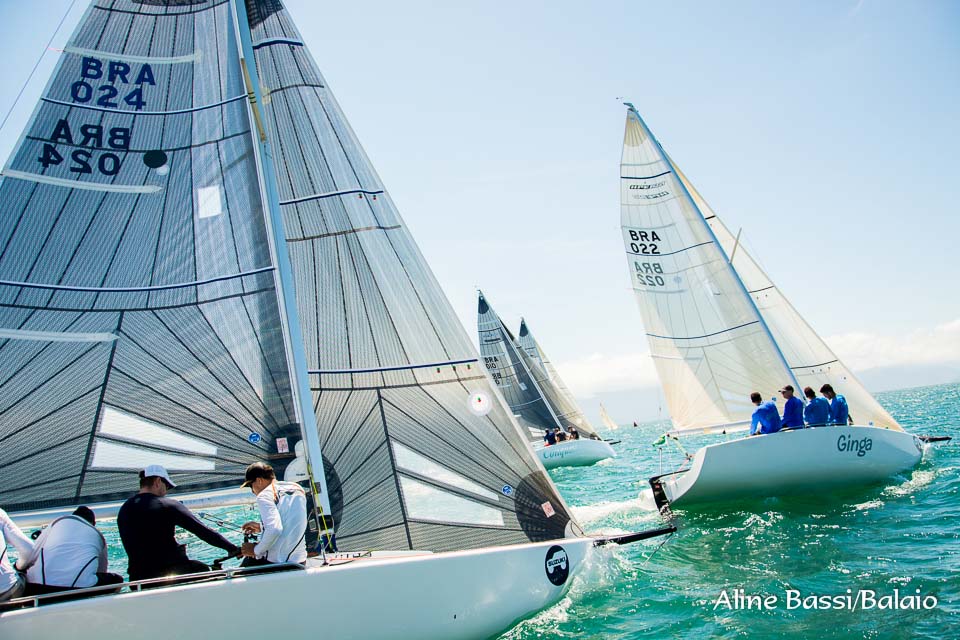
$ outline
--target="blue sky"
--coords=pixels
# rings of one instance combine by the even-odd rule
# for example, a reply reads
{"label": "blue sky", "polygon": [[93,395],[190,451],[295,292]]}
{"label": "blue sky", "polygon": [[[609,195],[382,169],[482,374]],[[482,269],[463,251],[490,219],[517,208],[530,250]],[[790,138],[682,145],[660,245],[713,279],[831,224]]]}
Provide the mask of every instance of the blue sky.
{"label": "blue sky", "polygon": [[[640,318],[631,293],[619,230],[619,161],[624,115],[618,96],[633,101],[661,142],[731,228],[743,227],[747,245],[806,319],[856,369],[946,365],[960,370],[960,294],[956,291],[960,211],[954,192],[960,180],[960,3],[952,2],[646,2],[335,3],[288,0],[287,6],[415,237],[471,335],[475,335],[475,287],[481,287],[507,322],[516,325],[522,315],[591,411],[597,398],[616,393],[614,418],[650,415],[650,399],[636,389],[655,386]],[[5,65],[0,108],[5,114],[70,1],[44,0],[44,8],[0,0],[0,47]],[[0,155],[7,157],[56,59],[50,53],[0,136]],[[79,0],[53,47],[62,46],[86,3]],[[904,387],[918,381],[904,368]]]}

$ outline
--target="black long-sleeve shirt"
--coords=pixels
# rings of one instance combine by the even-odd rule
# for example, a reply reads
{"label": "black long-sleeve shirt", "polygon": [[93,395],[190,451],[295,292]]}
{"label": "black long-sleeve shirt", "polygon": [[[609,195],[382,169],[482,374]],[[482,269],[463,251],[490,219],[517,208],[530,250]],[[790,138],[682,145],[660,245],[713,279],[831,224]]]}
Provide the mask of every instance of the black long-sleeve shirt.
{"label": "black long-sleeve shirt", "polygon": [[128,572],[130,580],[138,580],[164,576],[173,568],[188,560],[184,546],[177,543],[174,533],[176,525],[195,535],[208,544],[234,553],[239,550],[237,546],[199,521],[193,513],[178,501],[148,493],[138,493],[126,501],[118,512],[117,525],[124,548],[128,556]]}

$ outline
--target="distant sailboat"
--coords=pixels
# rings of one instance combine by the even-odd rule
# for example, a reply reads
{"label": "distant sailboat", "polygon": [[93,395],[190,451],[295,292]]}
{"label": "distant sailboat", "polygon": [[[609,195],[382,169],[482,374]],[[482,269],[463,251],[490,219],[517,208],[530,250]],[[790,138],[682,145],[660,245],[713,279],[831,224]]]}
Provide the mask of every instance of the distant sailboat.
{"label": "distant sailboat", "polygon": [[[609,430],[613,431],[619,429],[619,425],[610,417],[604,406],[601,401],[599,411],[602,424]],[[635,422],[633,426],[636,426]]]}
{"label": "distant sailboat", "polygon": [[[183,491],[236,486],[247,463],[262,459],[303,472],[320,510],[316,518],[345,552],[336,565],[317,559],[260,577],[228,571],[199,575],[201,582],[114,595],[94,587],[71,595],[100,595],[65,603],[26,597],[0,613],[0,635],[13,638],[309,637],[432,638],[486,638],[561,597],[592,546],[609,541],[585,536],[488,379],[477,367],[478,357],[279,0],[94,0],[74,32],[0,181],[0,505],[15,510],[116,500],[135,491],[136,470],[154,462],[166,465]],[[267,592],[282,594],[283,615],[234,615],[262,607]]]}
{"label": "distant sailboat", "polygon": [[767,396],[786,384],[792,384],[800,396],[804,387],[830,383],[848,399],[852,414],[864,425],[800,429],[762,437],[739,439],[702,448],[694,455],[690,468],[652,480],[659,504],[708,502],[743,496],[779,494],[878,481],[917,465],[922,455],[921,439],[906,433],[873,398],[794,309],[669,158],[632,105],[628,105],[621,169],[621,222],[630,273],[650,346],[676,433],[726,433],[747,428],[754,408],[748,396],[755,390]]}
{"label": "distant sailboat", "polygon": [[[481,291],[478,295],[478,326],[480,350],[489,373],[513,412],[528,426],[535,450],[546,468],[590,465],[616,455],[609,443],[603,441],[578,407],[564,384],[535,341],[524,323],[520,326],[527,347],[522,345],[506,327]],[[544,447],[543,430],[558,429],[566,433],[573,426],[584,436],[577,440],[568,440]]]}

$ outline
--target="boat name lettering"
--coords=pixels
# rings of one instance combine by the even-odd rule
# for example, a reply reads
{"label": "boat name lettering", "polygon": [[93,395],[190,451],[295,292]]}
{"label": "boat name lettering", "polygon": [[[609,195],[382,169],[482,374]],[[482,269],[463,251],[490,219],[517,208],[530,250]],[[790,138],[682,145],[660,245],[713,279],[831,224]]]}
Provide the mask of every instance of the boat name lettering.
{"label": "boat name lettering", "polygon": [[655,262],[642,262],[634,261],[635,275],[638,282],[641,286],[662,287],[666,284],[662,276],[663,272],[662,264]]}
{"label": "boat name lettering", "polygon": [[864,457],[866,453],[872,449],[872,438],[866,437],[857,440],[854,437],[843,434],[839,436],[837,443],[837,450],[843,452],[856,452],[858,457]]}
{"label": "boat name lettering", "polygon": [[[128,63],[116,61],[105,62],[94,57],[84,56],[81,62],[80,78],[71,85],[70,91],[73,102],[83,104],[93,101],[95,105],[108,108],[119,108],[119,100],[139,111],[143,109],[146,103],[143,97],[143,85],[156,86],[153,68],[148,64],[141,64],[136,70]],[[123,89],[124,95],[120,98],[121,90],[115,86],[118,82],[122,85],[133,85],[132,90]],[[107,84],[92,83],[87,80],[98,80]]]}

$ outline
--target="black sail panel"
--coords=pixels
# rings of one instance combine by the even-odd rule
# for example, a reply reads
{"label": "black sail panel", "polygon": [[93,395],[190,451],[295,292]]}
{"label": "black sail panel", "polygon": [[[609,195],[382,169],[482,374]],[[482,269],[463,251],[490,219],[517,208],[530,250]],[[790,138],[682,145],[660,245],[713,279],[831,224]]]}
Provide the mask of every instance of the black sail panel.
{"label": "black sail panel", "polygon": [[320,437],[340,549],[416,548],[440,551],[554,539],[580,530],[484,372],[478,356],[282,4],[276,0],[246,0],[268,136],[275,153],[274,163]]}
{"label": "black sail panel", "polygon": [[151,463],[165,464],[183,491],[236,485],[247,463],[274,455],[277,437],[299,437],[272,260],[260,192],[231,4],[222,0],[102,0],[91,4],[65,49],[31,121],[3,171],[0,198],[0,505],[13,510],[91,502],[127,495],[137,485],[134,470]]}

